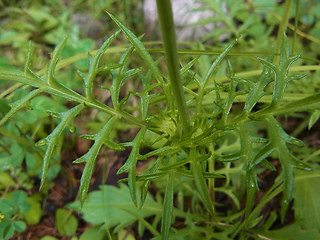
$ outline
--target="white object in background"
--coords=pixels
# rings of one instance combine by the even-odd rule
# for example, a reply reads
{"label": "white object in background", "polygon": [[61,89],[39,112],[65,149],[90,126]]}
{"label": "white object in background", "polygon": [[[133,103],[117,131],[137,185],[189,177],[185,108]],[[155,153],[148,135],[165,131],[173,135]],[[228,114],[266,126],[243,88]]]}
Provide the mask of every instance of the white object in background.
{"label": "white object in background", "polygon": [[[194,10],[203,7],[203,5],[195,0],[171,0],[172,5],[172,9],[174,17],[174,21],[176,29],[177,41],[196,41],[201,39],[207,33],[211,32],[214,28],[214,23],[211,23],[203,25],[191,25],[198,22],[199,20],[208,18],[213,16],[213,12],[209,10],[196,11]],[[144,0],[144,15],[145,21],[147,25],[147,33],[149,34],[154,33],[159,34],[159,26],[157,10],[156,5],[156,0]]]}

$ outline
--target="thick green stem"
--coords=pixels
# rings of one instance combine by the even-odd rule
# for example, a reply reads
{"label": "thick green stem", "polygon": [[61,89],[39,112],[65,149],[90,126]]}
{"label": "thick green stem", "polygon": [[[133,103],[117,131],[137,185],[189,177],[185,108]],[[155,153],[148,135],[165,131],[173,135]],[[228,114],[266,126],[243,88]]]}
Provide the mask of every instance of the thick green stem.
{"label": "thick green stem", "polygon": [[183,132],[187,132],[190,127],[190,119],[186,104],[186,102],[180,76],[179,66],[177,50],[175,30],[173,18],[172,9],[170,0],[157,0],[157,6],[161,28],[163,41],[164,43],[165,55],[169,76],[171,87],[172,93],[175,100],[175,103],[178,110],[180,119],[183,125]]}

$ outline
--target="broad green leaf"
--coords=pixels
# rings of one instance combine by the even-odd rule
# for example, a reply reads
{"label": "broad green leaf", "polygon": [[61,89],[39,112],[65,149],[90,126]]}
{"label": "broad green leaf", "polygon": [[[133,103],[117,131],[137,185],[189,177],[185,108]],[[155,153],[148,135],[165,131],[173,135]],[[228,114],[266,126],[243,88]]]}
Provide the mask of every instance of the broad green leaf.
{"label": "broad green leaf", "polygon": [[78,201],[72,203],[67,206],[70,207],[82,213],[84,220],[94,225],[104,224],[111,228],[124,223],[125,227],[137,220],[136,218],[123,209],[128,209],[135,212],[141,217],[145,218],[151,216],[155,214],[161,214],[161,206],[153,200],[151,196],[148,193],[145,202],[141,210],[132,203],[130,191],[128,187],[124,184],[120,184],[120,188],[108,185],[104,185],[100,186],[100,190],[93,191],[87,195],[87,199],[84,203],[82,207],[80,207],[80,202]]}
{"label": "broad green leaf", "polygon": [[26,225],[23,221],[14,221],[12,222],[14,227],[16,231],[21,232],[25,230],[27,226]]}
{"label": "broad green leaf", "polygon": [[105,240],[106,238],[106,233],[103,227],[98,226],[87,229],[80,237],[80,240],[94,240],[92,239],[99,240]]}
{"label": "broad green leaf", "polygon": [[0,239],[11,239],[15,231],[21,232],[25,230],[26,226],[26,225],[24,222],[20,221],[14,221],[5,219],[1,221],[0,226]]}
{"label": "broad green leaf", "polygon": [[7,155],[3,157],[2,156],[0,169],[5,170],[9,169],[12,167],[16,167],[14,168],[20,167],[23,162],[24,158],[24,149],[16,142],[14,142],[10,147],[8,155],[6,154]]}
{"label": "broad green leaf", "polygon": [[10,199],[4,198],[0,200],[0,211],[4,216],[5,214],[5,218],[7,217],[11,217],[15,212],[15,207],[13,203],[9,200]]}
{"label": "broad green leaf", "polygon": [[73,215],[71,210],[67,210],[62,208],[58,208],[60,209],[57,209],[55,218],[56,220],[56,226],[59,233],[64,236],[65,235],[71,235],[75,234],[78,226],[78,222],[77,218]]}
{"label": "broad green leaf", "polygon": [[12,192],[10,196],[13,203],[19,209],[22,214],[24,214],[29,211],[30,207],[30,204],[26,202],[27,197],[27,193],[23,191],[20,190]]}
{"label": "broad green leaf", "polygon": [[2,171],[0,173],[0,188],[1,190],[5,188],[10,188],[14,186],[15,186],[16,183],[12,177],[8,172]]}
{"label": "broad green leaf", "polygon": [[42,199],[42,197],[41,196],[36,194],[26,199],[26,202],[30,204],[31,206],[29,210],[24,216],[26,220],[27,224],[32,225],[37,224],[40,222],[42,215],[43,211],[40,202]]}
{"label": "broad green leaf", "polygon": [[15,230],[15,226],[14,228],[12,221],[5,219],[1,221],[0,226],[0,239],[10,239],[13,235]]}

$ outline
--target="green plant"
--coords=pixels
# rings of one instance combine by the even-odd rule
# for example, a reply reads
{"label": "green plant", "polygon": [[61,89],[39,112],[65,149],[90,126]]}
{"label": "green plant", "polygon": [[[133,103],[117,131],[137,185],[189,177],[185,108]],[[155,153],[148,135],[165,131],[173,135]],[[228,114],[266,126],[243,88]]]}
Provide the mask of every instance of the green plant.
{"label": "green plant", "polygon": [[2,215],[3,220],[2,218],[0,225],[0,234],[2,239],[6,239],[12,237],[15,231],[21,232],[22,231],[26,228],[26,224],[24,222],[20,221],[15,221],[15,216],[13,215],[23,214],[27,212],[29,210],[30,206],[25,200],[27,197],[26,193],[21,191],[17,191],[12,193],[10,201],[9,199],[2,199],[0,203],[0,207]]}
{"label": "green plant", "polygon": [[[263,68],[254,73],[260,77],[251,80],[248,72],[239,77],[233,68],[231,52],[239,40],[231,41],[207,68],[206,56],[201,56],[186,63],[179,64],[169,0],[158,2],[158,6],[168,73],[168,77],[162,71],[163,61],[153,59],[139,38],[110,13],[110,17],[124,34],[130,43],[116,64],[105,63],[103,58],[121,31],[116,32],[109,37],[96,52],[90,52],[88,72],[78,72],[83,81],[83,91],[78,92],[59,81],[57,71],[80,58],[68,58],[57,64],[68,38],[63,39],[56,47],[46,71],[47,75],[35,73],[30,69],[33,49],[30,44],[24,71],[5,69],[0,69],[0,79],[7,81],[15,81],[24,85],[29,92],[15,101],[10,108],[3,109],[5,115],[0,121],[1,131],[5,133],[5,129],[10,127],[9,119],[43,95],[50,95],[73,103],[69,110],[50,109],[49,114],[60,121],[50,134],[37,142],[37,146],[42,146],[43,164],[40,189],[44,188],[55,154],[59,155],[62,138],[67,128],[74,132],[73,120],[86,109],[94,108],[101,112],[102,126],[95,134],[81,136],[94,142],[87,153],[73,162],[85,164],[79,191],[79,201],[73,207],[87,214],[93,201],[91,195],[100,194],[96,200],[108,205],[108,200],[103,201],[105,194],[112,194],[110,190],[90,193],[86,202],[91,178],[98,155],[103,146],[116,151],[131,149],[130,156],[117,173],[128,172],[127,182],[131,199],[136,208],[141,208],[141,215],[131,210],[127,198],[120,198],[126,203],[113,209],[119,215],[126,211],[133,221],[138,220],[140,234],[146,228],[156,237],[163,239],[180,239],[201,236],[205,239],[235,239],[266,238],[279,239],[290,231],[302,239],[304,232],[320,238],[317,228],[320,219],[311,216],[307,219],[299,208],[307,205],[301,195],[303,184],[309,187],[309,193],[318,190],[311,187],[308,181],[320,182],[316,154],[309,158],[298,152],[303,148],[308,149],[303,142],[288,134],[282,126],[280,117],[300,112],[313,112],[310,118],[310,128],[319,117],[319,92],[307,96],[296,94],[293,99],[285,93],[286,87],[303,78],[306,74],[295,74],[299,69],[290,66],[301,56],[291,54],[289,41],[285,33],[292,1],[287,1],[274,52],[268,58],[256,57],[253,64],[260,64]],[[270,171],[277,171],[278,176],[258,202],[259,176]],[[146,207],[152,200],[148,195],[149,184],[154,184],[159,190],[152,225],[143,218],[152,216]],[[275,222],[281,220],[284,224],[287,210],[293,210],[296,218],[301,220],[277,230],[270,229]],[[117,142],[116,133],[125,126],[136,130],[135,138],[126,142]],[[262,212],[265,206],[282,192],[281,210],[272,209],[265,217]],[[109,92],[112,102],[111,108],[95,97],[94,88]],[[89,220],[94,224],[103,224],[107,235],[112,236],[108,229],[117,225],[121,222],[115,217],[114,222],[101,219],[96,222]],[[123,99],[120,92],[130,80],[140,87],[135,91],[127,91]],[[142,58],[142,66],[130,67],[130,58],[135,52]],[[139,161],[150,162],[149,168],[139,175],[136,170]],[[95,84],[96,79],[107,74],[112,76],[112,83]],[[171,225],[181,217],[186,225],[180,229]],[[221,196],[226,200],[226,210],[220,210]],[[189,197],[191,201],[188,212],[184,212],[185,202]],[[317,65],[309,65],[303,70],[319,70]],[[218,72],[228,75],[220,80],[214,76]],[[132,223],[123,221],[116,231]],[[240,101],[244,106],[232,111]],[[144,148],[153,149],[145,154],[141,154]],[[310,194],[310,202],[317,196]],[[160,221],[162,226],[159,234],[158,225]],[[315,210],[319,212],[319,206],[314,205]],[[289,206],[294,197],[294,206]],[[114,192],[126,191],[121,188]],[[33,141],[24,144],[31,146]],[[276,169],[278,160],[280,164]],[[313,170],[309,172],[300,170]]]}
{"label": "green plant", "polygon": [[14,191],[8,194],[0,200],[0,235],[1,239],[8,239],[12,237],[15,232],[21,232],[25,230],[26,226],[25,220],[29,224],[34,224],[39,222],[41,215],[42,211],[39,205],[41,205],[33,198],[28,198],[27,193],[23,191],[17,190],[19,191]]}
{"label": "green plant", "polygon": [[75,234],[76,231],[78,226],[78,222],[77,218],[74,215],[73,216],[71,211],[61,208],[56,211],[56,224],[58,232],[62,235],[71,235]]}

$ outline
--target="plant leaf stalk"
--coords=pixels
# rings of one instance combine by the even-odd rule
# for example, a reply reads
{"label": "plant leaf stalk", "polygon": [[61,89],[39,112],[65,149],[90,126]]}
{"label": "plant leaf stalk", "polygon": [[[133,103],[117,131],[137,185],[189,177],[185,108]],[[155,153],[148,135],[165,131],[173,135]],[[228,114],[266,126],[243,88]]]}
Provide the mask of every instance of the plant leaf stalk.
{"label": "plant leaf stalk", "polygon": [[164,46],[166,63],[167,65],[171,87],[172,92],[179,115],[183,127],[182,132],[187,132],[190,128],[190,117],[188,112],[182,84],[180,75],[178,58],[176,40],[175,30],[173,18],[172,8],[170,0],[157,0],[157,6],[162,35]]}
{"label": "plant leaf stalk", "polygon": [[[283,13],[282,18],[277,35],[276,48],[275,46],[276,51],[274,52],[279,53],[280,51],[281,43],[287,28],[289,20],[290,14],[292,8],[293,2],[293,0],[286,0]],[[277,54],[273,62],[273,63],[277,64],[280,58],[279,54],[278,56]]]}

